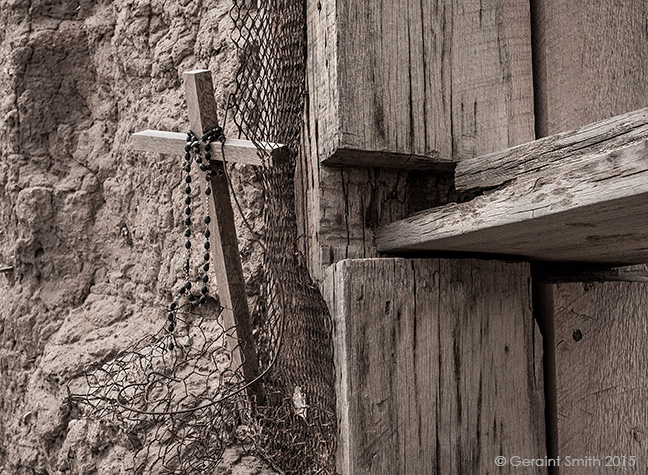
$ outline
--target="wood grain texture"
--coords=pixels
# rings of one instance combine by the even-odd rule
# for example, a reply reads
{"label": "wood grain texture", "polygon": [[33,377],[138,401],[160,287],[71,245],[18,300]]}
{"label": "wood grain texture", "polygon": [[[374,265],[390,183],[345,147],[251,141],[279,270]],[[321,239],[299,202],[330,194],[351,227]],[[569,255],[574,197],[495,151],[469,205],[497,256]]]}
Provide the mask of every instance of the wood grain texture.
{"label": "wood grain texture", "polygon": [[572,467],[563,471],[569,474],[633,474],[645,472],[648,453],[646,438],[648,431],[648,386],[646,382],[646,368],[648,364],[648,348],[645,343],[648,336],[648,284],[636,283],[606,283],[602,284],[562,284],[555,286],[555,337],[558,404],[559,453],[563,458],[569,455],[575,457],[605,455],[634,456],[638,459],[636,467]]}
{"label": "wood grain texture", "polygon": [[515,181],[503,188],[478,197],[469,202],[432,209],[378,229],[376,240],[379,250],[387,252],[424,250],[478,252],[520,256],[532,260],[569,261],[627,264],[641,263],[648,259],[648,140],[631,146],[592,157],[567,157],[555,164],[554,172],[549,176]]}
{"label": "wood grain texture", "polygon": [[359,2],[348,0],[309,0],[308,5],[309,67],[315,80],[310,91],[310,108],[317,117],[318,153],[323,163],[361,165],[359,151],[372,152],[371,162],[379,166],[402,167],[425,165],[425,159],[443,164],[491,152],[532,140],[534,136],[530,24],[528,4],[511,0],[460,0],[387,2],[382,0]]}
{"label": "wood grain texture", "polygon": [[338,470],[342,475],[443,474],[545,474],[540,467],[495,467],[494,460],[497,455],[511,456],[523,453],[530,457],[545,457],[542,381],[542,342],[531,314],[529,265],[493,261],[453,260],[358,259],[341,261],[328,269],[324,290],[334,321],[338,408],[340,427]]}
{"label": "wood grain texture", "polygon": [[[186,134],[182,133],[170,132],[151,130],[134,133],[131,137],[132,150],[153,152],[165,154],[184,155],[186,142]],[[225,157],[228,162],[239,163],[260,166],[264,164],[257,147],[252,141],[237,139],[227,139],[224,146],[225,150]],[[280,144],[262,143],[261,145],[269,154],[278,149],[283,148]],[[219,151],[213,154],[214,160],[219,160],[221,156]]]}
{"label": "wood grain texture", "polygon": [[218,126],[218,110],[216,102],[214,98],[214,93],[211,72],[210,70],[194,70],[183,73],[183,77],[185,85],[185,99],[187,103],[190,126],[196,135],[200,136],[207,131]]}
{"label": "wood grain texture", "polygon": [[578,158],[585,160],[588,156],[597,155],[636,143],[648,139],[648,108],[638,110],[593,123],[573,131],[564,132],[508,149],[472,159],[462,161],[457,165],[455,182],[458,189],[482,188],[496,187],[510,180],[531,176],[536,178],[559,173],[563,161]]}
{"label": "wood grain texture", "polygon": [[600,2],[589,0],[532,0],[536,86],[537,130],[540,137],[572,129],[647,106],[648,102],[648,50],[645,46],[648,36],[646,25],[648,21],[648,8],[643,0]]}
{"label": "wood grain texture", "polygon": [[[645,472],[647,459],[645,435],[648,422],[645,386],[647,309],[648,287],[643,283],[563,284],[554,286],[558,398],[558,443],[560,455],[596,454],[635,455],[641,463],[634,469],[612,467],[572,468],[568,474],[616,474]],[[599,2],[584,0],[532,0],[535,57],[537,131],[540,137],[554,134],[648,106],[648,58],[647,39],[648,9],[645,1]],[[625,243],[624,230],[620,228],[617,243]],[[633,218],[646,221],[640,213]]]}
{"label": "wood grain texture", "polygon": [[[253,380],[259,373],[255,341],[253,337],[236,231],[227,178],[223,170],[223,162],[213,160],[210,166],[216,173],[212,174],[211,183],[212,193],[209,202],[211,221],[210,227],[211,231],[210,238],[214,271],[218,285],[218,293],[221,305],[225,308],[223,312],[223,323],[230,337],[228,344],[236,359],[242,359],[243,372],[247,380]],[[217,126],[217,109],[211,82],[211,75],[209,71],[202,70],[185,73],[186,96],[191,128],[198,136]],[[255,385],[252,390],[259,400],[263,398],[259,386]]]}

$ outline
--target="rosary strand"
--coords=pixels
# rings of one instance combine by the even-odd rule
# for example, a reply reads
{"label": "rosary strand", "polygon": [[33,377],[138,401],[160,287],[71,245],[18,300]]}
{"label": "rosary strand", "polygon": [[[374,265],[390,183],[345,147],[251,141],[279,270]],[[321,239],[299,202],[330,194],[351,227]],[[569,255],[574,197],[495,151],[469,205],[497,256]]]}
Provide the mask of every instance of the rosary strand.
{"label": "rosary strand", "polygon": [[[210,166],[211,154],[211,142],[222,139],[223,133],[222,128],[216,127],[203,135],[200,140],[190,129],[187,133],[184,158],[185,184],[184,216],[185,215],[184,223],[186,227],[184,233],[186,239],[183,270],[185,282],[178,290],[176,295],[169,306],[167,330],[169,335],[168,349],[172,351],[175,347],[174,340],[174,331],[176,327],[176,313],[179,309],[181,300],[184,295],[189,305],[196,307],[204,305],[207,299],[209,277],[207,273],[210,267],[210,232],[209,225],[211,221],[209,214],[209,197],[211,193],[210,183],[212,170]],[[192,285],[190,277],[190,270],[192,243],[192,209],[191,166],[193,158],[199,166],[200,171],[204,173],[206,185],[204,189],[205,205],[205,215],[204,220],[205,228],[202,234],[205,239],[203,246],[204,250],[203,261],[200,268],[203,275],[197,286],[201,286],[200,293],[192,293]]]}

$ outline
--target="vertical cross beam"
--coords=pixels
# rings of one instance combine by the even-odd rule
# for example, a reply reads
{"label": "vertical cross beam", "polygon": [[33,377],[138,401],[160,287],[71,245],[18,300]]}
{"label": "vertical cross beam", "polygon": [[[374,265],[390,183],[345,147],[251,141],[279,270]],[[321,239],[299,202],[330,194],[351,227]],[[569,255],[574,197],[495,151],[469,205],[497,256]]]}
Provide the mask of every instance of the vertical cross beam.
{"label": "vertical cross beam", "polygon": [[[211,181],[211,198],[209,202],[211,220],[210,227],[210,237],[215,272],[218,285],[218,292],[223,310],[223,324],[230,338],[228,343],[238,345],[240,356],[233,347],[233,364],[237,364],[242,356],[242,367],[245,378],[250,381],[259,375],[259,369],[249,312],[234,220],[227,178],[224,172],[224,163],[213,159],[209,165],[213,171]],[[191,130],[199,137],[207,131],[217,126],[217,107],[214,96],[210,70],[196,70],[183,73],[186,99]],[[260,403],[262,397],[259,385],[252,385],[252,392]]]}

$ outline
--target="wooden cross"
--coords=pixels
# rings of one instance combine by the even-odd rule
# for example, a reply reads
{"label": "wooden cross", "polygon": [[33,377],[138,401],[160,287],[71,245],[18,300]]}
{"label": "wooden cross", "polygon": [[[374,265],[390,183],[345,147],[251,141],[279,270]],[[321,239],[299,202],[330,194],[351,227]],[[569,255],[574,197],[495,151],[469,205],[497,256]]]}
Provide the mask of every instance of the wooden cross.
{"label": "wooden cross", "polygon": [[[211,179],[211,198],[209,202],[211,220],[210,227],[211,232],[210,237],[219,296],[223,309],[223,323],[228,335],[228,346],[233,349],[232,360],[233,367],[238,367],[242,363],[243,373],[248,382],[259,376],[259,368],[248,306],[231,201],[223,162],[212,159],[210,165],[213,171]],[[211,74],[209,70],[195,70],[184,73],[186,99],[191,130],[199,137],[209,130],[218,126],[217,115],[217,107],[214,96]],[[134,150],[181,155],[185,155],[186,134],[180,133],[147,130],[132,135],[132,142]],[[262,164],[257,146],[250,141],[233,139],[227,139],[224,145],[225,154],[227,161],[256,165]],[[266,155],[270,157],[283,147],[273,144],[260,144],[268,150]],[[260,402],[262,396],[258,385],[252,385],[252,392]]]}

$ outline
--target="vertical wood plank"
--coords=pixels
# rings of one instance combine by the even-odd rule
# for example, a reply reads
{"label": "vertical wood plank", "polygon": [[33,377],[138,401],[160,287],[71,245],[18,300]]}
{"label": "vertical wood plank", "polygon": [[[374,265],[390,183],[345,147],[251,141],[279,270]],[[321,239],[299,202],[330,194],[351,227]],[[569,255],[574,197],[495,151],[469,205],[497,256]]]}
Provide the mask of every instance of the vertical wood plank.
{"label": "vertical wood plank", "polygon": [[[633,470],[614,467],[572,467],[568,473],[637,473],[644,470],[647,458],[645,438],[648,422],[645,389],[636,389],[644,383],[647,353],[645,347],[648,287],[640,283],[559,284],[554,290],[556,346],[556,373],[558,412],[558,452],[560,456],[611,455],[638,455],[641,464]],[[648,103],[648,50],[645,46],[648,11],[645,1],[599,2],[584,0],[532,0],[532,14],[537,133],[541,137],[561,132],[645,107]]]}
{"label": "vertical wood plank", "polygon": [[[648,454],[646,439],[648,435],[648,386],[645,381],[648,361],[648,283],[611,283],[593,284],[560,284],[555,287],[555,337],[558,401],[558,438],[560,455],[576,457],[595,456],[601,458],[601,466],[570,467],[568,474],[633,474],[645,471]],[[626,456],[626,466],[605,467],[604,455]],[[636,466],[628,466],[630,456],[636,456]]]}
{"label": "vertical wood plank", "polygon": [[208,70],[194,70],[183,73],[183,77],[185,82],[185,98],[187,105],[190,125],[195,134],[201,135],[208,130],[218,126],[218,108],[215,100],[211,72]]}
{"label": "vertical wood plank", "polygon": [[[214,172],[211,179],[212,194],[209,201],[210,215],[212,219],[210,226],[210,235],[211,249],[221,305],[225,308],[223,312],[223,324],[230,337],[228,345],[234,356],[233,365],[237,366],[237,359],[241,362],[246,379],[251,380],[258,376],[259,372],[256,350],[249,313],[235,225],[228,184],[223,168],[223,162],[212,160],[210,165]],[[217,108],[212,87],[211,72],[207,70],[184,72],[186,98],[191,128],[196,135],[201,135],[208,130],[217,126]],[[263,399],[258,385],[252,388],[258,400]]]}
{"label": "vertical wood plank", "polygon": [[531,314],[528,265],[492,261],[454,260],[356,259],[342,261],[328,269],[324,290],[335,324],[335,344],[338,408],[340,427],[338,469],[343,475],[486,473],[546,473],[542,467],[496,467],[495,456],[545,457],[542,381],[542,343]]}
{"label": "vertical wood plank", "polygon": [[533,13],[536,110],[539,136],[546,136],[571,129],[648,106],[648,50],[645,46],[647,39],[648,9],[645,2],[640,0],[617,2],[596,2],[589,0],[532,0]]}

